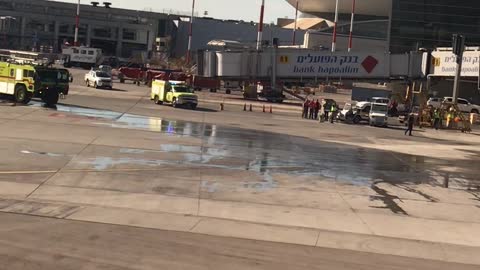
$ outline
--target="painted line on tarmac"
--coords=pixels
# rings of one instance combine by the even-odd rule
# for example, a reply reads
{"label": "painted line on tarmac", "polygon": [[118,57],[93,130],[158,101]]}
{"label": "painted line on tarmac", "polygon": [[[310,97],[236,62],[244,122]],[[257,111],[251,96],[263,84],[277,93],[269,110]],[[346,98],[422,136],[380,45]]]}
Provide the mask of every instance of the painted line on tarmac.
{"label": "painted line on tarmac", "polygon": [[0,171],[0,175],[11,174],[40,174],[55,173],[59,171],[57,170],[53,170],[49,171]]}
{"label": "painted line on tarmac", "polygon": [[154,172],[161,171],[178,170],[178,167],[173,167],[171,168],[165,169],[159,168],[161,169],[108,169],[104,170],[90,169],[69,169],[61,170],[60,173],[70,173],[89,172],[97,172],[101,173],[118,172],[149,172],[147,171]]}

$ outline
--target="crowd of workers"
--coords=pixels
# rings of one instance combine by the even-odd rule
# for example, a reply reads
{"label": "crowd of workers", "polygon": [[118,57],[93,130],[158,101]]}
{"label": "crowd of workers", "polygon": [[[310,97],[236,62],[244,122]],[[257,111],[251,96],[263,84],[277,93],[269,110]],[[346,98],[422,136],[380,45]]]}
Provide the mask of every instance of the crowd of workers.
{"label": "crowd of workers", "polygon": [[[426,122],[425,116],[421,113],[416,114],[409,109],[410,113],[406,114],[405,120],[405,124],[407,128],[405,131],[405,135],[412,136],[412,132],[414,128],[415,123],[420,123],[420,127],[424,126],[425,122],[429,123],[430,126],[436,130],[443,128],[458,128],[459,122],[465,126],[461,130],[471,130],[469,126],[465,127],[466,122],[461,119],[461,113],[457,113],[453,106],[445,110],[443,110],[438,108],[430,110],[428,114],[429,116]],[[317,120],[321,122],[327,122],[334,123],[338,111],[338,107],[335,101],[330,99],[321,99],[323,100],[315,99],[311,100],[307,98],[303,103],[302,118],[306,119]],[[389,116],[398,116],[399,114],[397,107],[399,104],[394,101],[389,106]],[[470,119],[471,123],[476,120]]]}
{"label": "crowd of workers", "polygon": [[319,99],[313,100],[306,99],[303,105],[302,117],[306,119],[318,120],[322,121],[329,121],[333,124],[337,110],[337,106],[335,102],[328,102],[324,101],[320,102]]}

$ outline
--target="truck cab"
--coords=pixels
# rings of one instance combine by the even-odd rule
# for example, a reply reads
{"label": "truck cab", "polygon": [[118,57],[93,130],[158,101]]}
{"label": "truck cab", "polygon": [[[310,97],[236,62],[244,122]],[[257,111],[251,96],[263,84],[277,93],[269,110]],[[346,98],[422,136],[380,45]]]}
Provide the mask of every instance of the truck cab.
{"label": "truck cab", "polygon": [[65,69],[62,69],[43,67],[40,66],[35,68],[36,73],[35,76],[35,96],[40,97],[47,105],[52,106],[58,103],[59,97],[61,93],[65,96],[68,95],[69,89],[70,75],[69,71]]}
{"label": "truck cab", "polygon": [[172,104],[173,107],[188,107],[192,109],[196,109],[198,102],[198,97],[194,93],[193,89],[184,81],[173,81],[155,80],[152,84],[151,99],[157,104]]}

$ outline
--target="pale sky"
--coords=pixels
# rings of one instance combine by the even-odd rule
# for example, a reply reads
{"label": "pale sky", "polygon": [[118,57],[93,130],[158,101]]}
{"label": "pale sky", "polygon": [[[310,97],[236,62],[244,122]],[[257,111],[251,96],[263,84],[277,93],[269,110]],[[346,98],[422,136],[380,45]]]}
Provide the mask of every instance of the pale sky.
{"label": "pale sky", "polygon": [[[204,11],[208,11],[209,17],[225,19],[232,19],[249,21],[253,21],[257,22],[259,19],[261,0],[196,0],[196,10],[199,15],[203,16]],[[166,10],[170,9],[188,12],[191,10],[192,0],[117,0],[107,0],[111,2],[113,7],[126,8],[139,10],[150,9],[161,12],[165,9]],[[294,17],[295,9],[284,0],[266,0],[265,19],[265,23],[276,22],[276,18]],[[81,0],[81,4],[90,4],[91,0]],[[61,0],[61,2],[77,2],[77,0]],[[98,2],[108,1],[106,0],[95,0]]]}

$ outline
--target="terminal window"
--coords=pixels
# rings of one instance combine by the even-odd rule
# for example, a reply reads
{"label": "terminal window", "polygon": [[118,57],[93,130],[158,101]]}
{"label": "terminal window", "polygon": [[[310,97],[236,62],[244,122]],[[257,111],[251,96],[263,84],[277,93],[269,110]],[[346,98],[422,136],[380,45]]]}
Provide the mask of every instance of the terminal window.
{"label": "terminal window", "polygon": [[136,31],[131,29],[123,29],[123,39],[126,40],[136,40]]}

